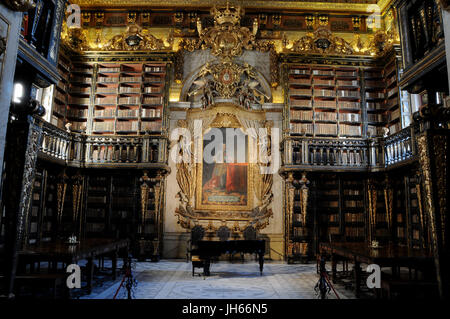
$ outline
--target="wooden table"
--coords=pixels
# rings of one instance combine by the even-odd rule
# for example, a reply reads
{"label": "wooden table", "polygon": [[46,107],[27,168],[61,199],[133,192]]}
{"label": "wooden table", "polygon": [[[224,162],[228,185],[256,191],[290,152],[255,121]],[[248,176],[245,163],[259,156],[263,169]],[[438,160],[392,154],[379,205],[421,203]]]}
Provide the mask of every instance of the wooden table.
{"label": "wooden table", "polygon": [[258,257],[260,273],[262,276],[264,262],[265,244],[265,240],[246,240],[210,241],[201,240],[197,242],[198,248],[192,254],[198,255],[200,259],[204,261],[204,275],[209,277],[210,273],[210,267],[211,259],[215,257],[219,257],[221,254],[248,253],[256,254]]}
{"label": "wooden table", "polygon": [[116,273],[118,253],[122,249],[127,249],[127,253],[128,255],[129,239],[124,239],[120,240],[114,239],[98,238],[96,239],[83,239],[79,244],[71,245],[61,241],[42,243],[37,246],[28,246],[19,252],[19,262],[21,258],[33,262],[47,261],[53,264],[53,270],[57,270],[57,263],[61,262],[67,265],[70,264],[77,264],[79,260],[87,259],[87,271],[88,269],[87,284],[88,292],[91,293],[92,287],[94,268],[93,259],[103,255],[110,254],[112,258],[112,276],[114,281],[116,278]]}
{"label": "wooden table", "polygon": [[417,249],[411,249],[407,247],[390,244],[376,249],[369,247],[367,243],[321,243],[319,246],[320,254],[327,254],[331,256],[332,268],[332,281],[336,282],[336,257],[344,258],[354,262],[355,268],[354,276],[355,286],[355,292],[357,296],[360,292],[361,276],[361,271],[360,267],[361,263],[368,264],[376,264],[382,267],[392,267],[394,276],[398,275],[396,270],[400,267],[407,267],[424,270],[433,269],[434,265],[434,261],[432,256],[427,250]]}

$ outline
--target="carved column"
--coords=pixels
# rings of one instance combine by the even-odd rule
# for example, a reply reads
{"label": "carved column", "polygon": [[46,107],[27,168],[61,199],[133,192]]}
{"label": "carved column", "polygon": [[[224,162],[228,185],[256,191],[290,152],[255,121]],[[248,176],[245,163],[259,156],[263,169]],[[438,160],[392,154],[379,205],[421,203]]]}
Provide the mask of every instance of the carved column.
{"label": "carved column", "polygon": [[3,201],[6,213],[5,220],[5,248],[6,260],[5,267],[7,295],[13,297],[13,290],[17,265],[17,252],[26,244],[28,235],[29,217],[30,206],[34,183],[37,155],[42,142],[42,127],[35,122],[34,118],[28,117],[28,123],[25,118],[11,122],[8,127],[6,151],[5,154],[5,177],[4,186]]}
{"label": "carved column", "polygon": [[161,188],[162,178],[160,174],[159,173],[156,180],[156,184],[154,185],[155,207],[155,224],[157,231],[157,237],[154,239],[153,244],[153,257],[158,259],[159,255],[162,232],[162,215],[160,211],[161,205],[160,206],[161,198]]}
{"label": "carved column", "polygon": [[64,170],[58,177],[57,188],[57,228],[56,226],[57,235],[60,233],[61,229],[63,212],[66,193],[67,190],[68,178]]}
{"label": "carved column", "polygon": [[437,279],[441,298],[449,299],[449,283],[450,283],[448,270],[450,265],[449,241],[448,204],[448,197],[449,193],[447,190],[449,186],[448,178],[449,150],[449,138],[450,134],[448,130],[427,130],[418,137],[418,150],[423,182],[423,188],[425,201],[423,206],[428,220],[431,242],[435,263]]}
{"label": "carved column", "polygon": [[370,245],[374,239],[375,241],[375,232],[376,218],[377,196],[377,191],[376,186],[373,180],[369,178],[368,183],[368,235],[369,243]]}
{"label": "carved column", "polygon": [[148,199],[150,191],[150,186],[151,178],[149,177],[147,172],[144,172],[144,174],[140,179],[141,187],[140,185],[141,193],[141,230],[140,228],[141,239],[144,239],[145,235],[145,222],[148,206]]}
{"label": "carved column", "polygon": [[386,213],[386,222],[388,226],[389,235],[391,240],[393,237],[393,200],[394,192],[391,183],[391,181],[388,174],[385,175],[384,186],[384,194]]}
{"label": "carved column", "polygon": [[307,219],[308,198],[309,196],[309,188],[308,186],[310,183],[306,176],[306,173],[302,173],[302,177],[300,181],[299,180],[300,188],[300,198],[301,210],[303,225],[301,226],[306,227]]}
{"label": "carved column", "polygon": [[84,177],[78,171],[77,174],[72,177],[72,203],[73,209],[72,213],[73,225],[73,233],[77,238],[81,238],[83,233],[83,228],[82,228],[84,221],[83,222],[82,205],[82,200],[84,188]]}
{"label": "carved column", "polygon": [[286,206],[285,231],[285,241],[286,245],[285,250],[286,258],[291,255],[293,250],[294,246],[292,239],[292,224],[294,208],[295,188],[293,185],[294,179],[293,173],[289,173],[286,182],[286,200],[285,198]]}

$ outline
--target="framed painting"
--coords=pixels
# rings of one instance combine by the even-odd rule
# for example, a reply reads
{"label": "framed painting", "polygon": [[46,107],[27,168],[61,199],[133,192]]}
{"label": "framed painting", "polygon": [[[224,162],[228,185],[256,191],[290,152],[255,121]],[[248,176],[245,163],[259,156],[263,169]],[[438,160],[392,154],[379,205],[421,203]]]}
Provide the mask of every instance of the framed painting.
{"label": "framed painting", "polygon": [[[241,129],[223,128],[214,128],[204,133],[202,141],[201,155],[202,161],[198,168],[197,179],[197,191],[196,195],[197,209],[202,210],[237,211],[247,211],[252,209],[253,194],[252,179],[252,169],[249,163],[249,142],[248,137]],[[221,132],[221,134],[213,134],[214,130]],[[217,140],[218,136],[222,138]]]}

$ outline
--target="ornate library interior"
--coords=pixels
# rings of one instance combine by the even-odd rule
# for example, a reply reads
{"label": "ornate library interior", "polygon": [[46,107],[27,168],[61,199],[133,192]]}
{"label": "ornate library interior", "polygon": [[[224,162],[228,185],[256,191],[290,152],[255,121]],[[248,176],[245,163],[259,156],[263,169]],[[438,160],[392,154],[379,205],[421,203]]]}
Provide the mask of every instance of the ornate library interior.
{"label": "ornate library interior", "polygon": [[450,63],[450,0],[315,0],[251,1],[174,0],[156,1],[131,0],[0,0],[0,299],[363,299],[450,299],[450,153]]}

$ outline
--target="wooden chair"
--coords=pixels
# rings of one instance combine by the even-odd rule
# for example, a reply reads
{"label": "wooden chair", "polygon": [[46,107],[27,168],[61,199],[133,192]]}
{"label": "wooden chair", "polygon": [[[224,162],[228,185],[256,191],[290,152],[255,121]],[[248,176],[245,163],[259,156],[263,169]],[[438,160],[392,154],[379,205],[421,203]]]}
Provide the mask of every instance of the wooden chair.
{"label": "wooden chair", "polygon": [[[256,240],[257,238],[257,233],[256,229],[252,226],[248,226],[244,229],[243,233],[244,239],[247,240]],[[242,252],[241,255],[242,261],[244,261],[244,255]]]}
{"label": "wooden chair", "polygon": [[188,242],[188,246],[187,257],[188,259],[190,255],[190,259],[192,263],[192,276],[196,275],[195,274],[195,268],[203,268],[204,266],[204,261],[199,258],[197,248],[197,242],[203,239],[204,235],[205,235],[205,231],[203,227],[199,225],[196,225],[191,231],[191,237],[189,241]]}

